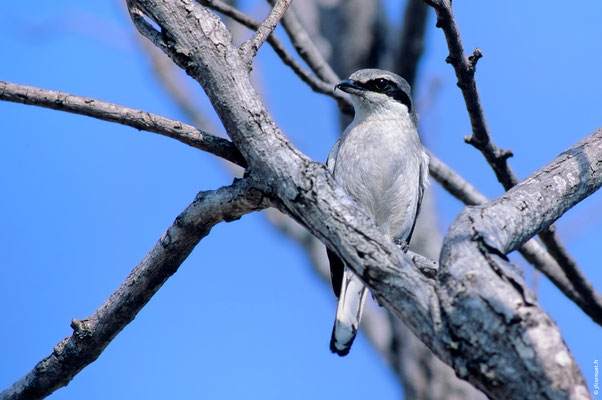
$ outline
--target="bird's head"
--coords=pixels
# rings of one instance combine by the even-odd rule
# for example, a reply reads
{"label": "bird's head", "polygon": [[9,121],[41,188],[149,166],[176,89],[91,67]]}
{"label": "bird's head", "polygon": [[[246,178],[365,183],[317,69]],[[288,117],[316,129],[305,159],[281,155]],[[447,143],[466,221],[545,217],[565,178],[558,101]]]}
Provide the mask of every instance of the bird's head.
{"label": "bird's head", "polygon": [[396,74],[388,71],[377,69],[363,69],[355,72],[347,79],[343,80],[336,85],[334,89],[339,89],[351,95],[351,100],[354,106],[356,113],[365,114],[381,113],[385,114],[394,113],[400,113],[412,116],[414,112],[411,97],[411,90],[409,85],[406,80]]}

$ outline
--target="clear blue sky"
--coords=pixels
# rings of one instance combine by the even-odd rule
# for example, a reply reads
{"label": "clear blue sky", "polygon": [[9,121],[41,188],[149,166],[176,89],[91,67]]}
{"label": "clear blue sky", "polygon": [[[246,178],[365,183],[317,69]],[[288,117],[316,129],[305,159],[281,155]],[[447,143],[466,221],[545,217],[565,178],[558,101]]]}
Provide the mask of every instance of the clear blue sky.
{"label": "clear blue sky", "polygon": [[[122,281],[198,191],[231,183],[231,177],[214,157],[157,135],[89,118],[0,101],[0,224],[0,390],[25,374],[70,332],[70,319],[88,317]],[[391,372],[361,334],[349,357],[341,359],[329,353],[328,345],[335,305],[332,291],[314,274],[301,250],[272,229],[262,214],[252,214],[232,223],[218,225],[129,326],[112,342],[96,362],[84,369],[68,386],[52,394],[51,399],[162,398],[274,398],[400,398],[401,391]],[[534,5],[528,2],[456,2],[456,15],[467,51],[479,46],[485,56],[478,64],[477,81],[492,134],[499,146],[515,151],[510,162],[521,180],[601,125],[602,2],[590,0],[575,6]],[[54,2],[0,2],[0,79],[97,98],[175,118],[184,119],[155,79],[120,3],[112,0],[64,1]],[[461,140],[471,130],[451,66],[445,64],[446,44],[431,15],[417,93],[427,146],[491,198],[503,192],[479,153]],[[316,160],[324,160],[338,133],[333,101],[309,91],[265,47],[256,68],[269,109],[296,146]],[[591,388],[594,376],[593,361],[602,359],[602,330],[541,276],[537,286],[540,302],[559,325]],[[602,196],[598,192],[558,221],[558,233],[598,290],[602,290],[602,270],[598,255],[602,237]],[[463,206],[437,188],[440,229],[444,232]],[[201,104],[206,104],[201,90],[193,87],[190,94]],[[390,3],[388,9],[395,21],[400,6]],[[260,10],[263,2],[250,2],[246,10]],[[530,283],[533,279],[532,268],[525,266]]]}

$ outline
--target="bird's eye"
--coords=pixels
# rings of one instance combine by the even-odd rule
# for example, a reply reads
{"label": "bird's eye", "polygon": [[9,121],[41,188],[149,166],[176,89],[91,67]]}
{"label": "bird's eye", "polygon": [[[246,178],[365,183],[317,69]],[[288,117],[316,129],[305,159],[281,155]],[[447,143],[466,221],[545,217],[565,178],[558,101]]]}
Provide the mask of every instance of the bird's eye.
{"label": "bird's eye", "polygon": [[373,81],[373,86],[376,90],[381,91],[382,91],[386,90],[390,88],[390,83],[388,80],[384,79],[380,78],[382,79],[377,79]]}

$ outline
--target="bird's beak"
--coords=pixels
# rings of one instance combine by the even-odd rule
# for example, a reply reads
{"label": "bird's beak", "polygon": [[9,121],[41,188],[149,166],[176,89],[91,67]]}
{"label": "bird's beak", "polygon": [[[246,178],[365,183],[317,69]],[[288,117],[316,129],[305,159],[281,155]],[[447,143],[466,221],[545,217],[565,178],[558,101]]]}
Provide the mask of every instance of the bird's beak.
{"label": "bird's beak", "polygon": [[357,93],[364,90],[361,86],[358,85],[357,81],[355,81],[351,79],[345,79],[336,84],[335,89],[339,89],[344,92],[352,94]]}

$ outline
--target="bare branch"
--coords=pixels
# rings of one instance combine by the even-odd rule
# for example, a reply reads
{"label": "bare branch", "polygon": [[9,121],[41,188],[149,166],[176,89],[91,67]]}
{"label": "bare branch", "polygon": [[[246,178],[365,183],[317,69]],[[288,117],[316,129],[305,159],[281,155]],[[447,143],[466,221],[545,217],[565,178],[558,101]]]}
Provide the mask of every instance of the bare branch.
{"label": "bare branch", "polygon": [[255,33],[249,40],[240,46],[241,56],[246,60],[250,67],[252,60],[261,46],[272,33],[288,8],[292,1],[293,0],[277,0],[264,22],[260,24]]}
{"label": "bare branch", "polygon": [[[341,80],[326,61],[306,31],[301,24],[293,9],[292,9],[282,17],[282,25],[289,37],[294,47],[297,52],[319,79],[332,85]],[[267,0],[272,4],[276,0]]]}
{"label": "bare branch", "polygon": [[[575,287],[572,280],[568,279],[563,270],[553,257],[545,251],[541,244],[533,238],[525,243],[518,249],[525,259],[545,275],[570,299],[574,302],[597,323],[601,324],[602,308],[602,298],[577,268],[576,273],[583,282],[582,287]],[[429,169],[431,176],[445,188],[452,195],[467,205],[478,205],[487,203],[486,197],[479,192],[469,183],[435,156],[429,153],[430,157]]]}
{"label": "bare branch", "polygon": [[38,106],[87,116],[132,127],[141,130],[152,132],[175,139],[190,146],[210,153],[242,166],[246,166],[245,160],[231,142],[227,140],[200,130],[190,125],[154,114],[98,100],[77,96],[62,92],[48,90],[6,82],[0,81],[0,100]]}
{"label": "bare branch", "polygon": [[44,398],[56,390],[68,384],[71,379],[86,366],[96,360],[101,353],[122,329],[129,324],[169,277],[173,275],[203,237],[208,235],[213,226],[220,222],[236,220],[247,213],[264,208],[268,205],[262,194],[254,188],[248,180],[237,180],[230,186],[211,191],[200,192],[192,203],[180,214],[147,255],[134,269],[118,289],[92,315],[82,320],[73,319],[71,326],[74,331],[73,335],[63,340],[55,346],[51,354],[35,366],[29,373],[0,394],[1,400],[31,400]]}
{"label": "bare branch", "polygon": [[475,205],[487,203],[487,198],[482,194],[473,186],[434,155],[430,152],[428,152],[430,158],[429,167],[430,174],[442,187],[459,200],[468,205]]}
{"label": "bare branch", "polygon": [[[483,55],[479,49],[475,49],[471,57],[466,57],[452,10],[451,0],[422,0],[435,9],[437,16],[437,24],[444,32],[450,53],[446,61],[453,65],[458,81],[458,85],[462,92],[471,122],[473,134],[465,138],[466,142],[471,144],[481,152],[491,166],[498,180],[507,191],[519,182],[516,176],[506,161],[512,154],[512,150],[502,150],[495,145],[491,138],[479,97],[474,76],[477,62]],[[581,294],[593,303],[597,303],[596,298],[589,294],[593,292],[587,287],[575,261],[568,253],[554,232],[553,227],[539,235],[550,253],[561,267],[574,287],[585,292]]]}
{"label": "bare branch", "polygon": [[[552,223],[567,210],[602,186],[602,129],[599,129],[499,198],[484,205],[466,208],[451,226],[444,242],[438,279],[443,318],[450,327],[456,327],[453,341],[449,344],[463,356],[454,358],[455,369],[460,376],[465,376],[493,398],[531,398],[524,393],[533,387],[533,380],[527,383],[521,377],[528,376],[542,386],[537,393],[540,398],[589,398],[584,383],[559,334],[553,332],[554,323],[545,314],[533,315],[535,299],[526,287],[522,278],[504,256]],[[497,343],[481,341],[475,346],[474,332],[483,329],[493,330],[501,339]],[[515,356],[499,357],[502,344],[514,349]],[[490,379],[506,383],[497,388],[490,384],[482,385]],[[515,290],[501,290],[500,281],[508,282]],[[524,358],[524,345],[531,346],[530,355]],[[465,314],[470,309],[472,319],[467,319]],[[462,360],[469,351],[473,353],[471,357]]]}
{"label": "bare branch", "polygon": [[[403,384],[405,398],[416,400],[453,400],[484,399],[485,395],[468,383],[457,378],[453,369],[438,358],[396,317],[391,315],[386,309],[369,300],[365,306],[361,324],[361,329],[374,347],[388,363]],[[284,234],[304,248],[311,264],[330,289],[330,271],[324,245],[301,225],[276,209],[270,208],[265,213],[272,224]],[[437,264],[415,253],[410,253],[412,259],[419,267],[425,276],[435,277],[438,268]],[[438,258],[440,244],[436,244],[436,253],[431,258]]]}
{"label": "bare branch", "polygon": [[[357,70],[368,67],[392,69],[384,65],[386,45],[386,31],[388,27],[381,0],[337,0],[331,1],[313,0],[315,4],[311,5],[309,1],[294,4],[293,12],[283,18],[283,26],[296,49],[298,53],[316,74],[323,74],[324,79],[334,79],[334,76],[347,77]],[[319,10],[319,15],[316,28],[305,27],[297,17],[297,10],[301,16],[306,17],[311,8]],[[354,113],[342,108],[343,114],[339,116],[340,126],[345,127],[350,123]]]}
{"label": "bare branch", "polygon": [[490,133],[484,115],[474,77],[477,57],[473,57],[472,60],[465,56],[464,49],[449,0],[423,1],[435,9],[437,16],[437,27],[443,29],[450,53],[446,61],[453,66],[458,80],[458,86],[461,90],[467,107],[472,128],[473,134],[464,139],[481,151],[494,170],[497,178],[507,191],[519,181],[511,170],[507,163],[508,154],[500,149],[492,142]]}
{"label": "bare branch", "polygon": [[587,314],[596,322],[602,325],[602,297],[593,287],[581,271],[575,261],[570,255],[565,247],[560,241],[555,234],[553,227],[540,233],[539,236],[554,259],[558,260],[566,276],[574,288],[580,295],[583,299],[583,303],[577,303],[580,307],[585,309]]}
{"label": "bare branch", "polygon": [[[338,82],[338,76],[332,81],[325,81],[314,76],[304,68],[286,51],[285,47],[275,34],[271,34],[267,40],[284,64],[290,67],[296,75],[314,91],[318,93],[327,95],[336,100],[338,105],[342,112],[349,114],[353,114],[353,108],[346,97],[334,91],[334,83]],[[229,17],[250,29],[255,30],[260,26],[261,22],[251,18],[227,4],[219,0],[196,0],[200,3],[215,11],[219,12]],[[286,17],[292,10],[288,10]]]}

